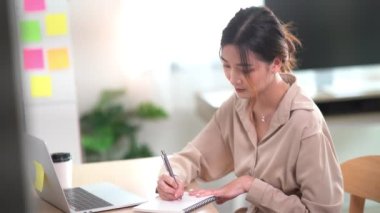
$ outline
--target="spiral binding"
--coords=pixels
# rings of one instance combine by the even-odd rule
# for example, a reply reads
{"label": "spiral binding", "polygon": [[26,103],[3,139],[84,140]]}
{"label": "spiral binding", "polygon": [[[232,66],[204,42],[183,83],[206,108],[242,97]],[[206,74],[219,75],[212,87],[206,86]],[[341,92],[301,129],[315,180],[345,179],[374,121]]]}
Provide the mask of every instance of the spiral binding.
{"label": "spiral binding", "polygon": [[190,213],[190,212],[195,210],[207,204],[216,200],[216,198],[217,197],[214,196],[210,197],[206,199],[191,206],[184,209],[183,211],[186,213]]}

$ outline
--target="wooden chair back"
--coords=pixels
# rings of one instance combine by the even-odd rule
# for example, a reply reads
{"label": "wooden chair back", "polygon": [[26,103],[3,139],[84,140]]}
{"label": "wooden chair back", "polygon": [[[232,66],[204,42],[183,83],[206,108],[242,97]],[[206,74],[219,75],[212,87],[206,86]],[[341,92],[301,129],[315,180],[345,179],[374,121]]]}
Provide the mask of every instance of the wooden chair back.
{"label": "wooden chair back", "polygon": [[365,200],[370,199],[375,201],[380,202],[380,154],[375,156],[365,156],[356,158],[345,162],[341,164],[344,182],[344,191],[350,194],[350,206],[349,213],[363,213],[364,209]]}

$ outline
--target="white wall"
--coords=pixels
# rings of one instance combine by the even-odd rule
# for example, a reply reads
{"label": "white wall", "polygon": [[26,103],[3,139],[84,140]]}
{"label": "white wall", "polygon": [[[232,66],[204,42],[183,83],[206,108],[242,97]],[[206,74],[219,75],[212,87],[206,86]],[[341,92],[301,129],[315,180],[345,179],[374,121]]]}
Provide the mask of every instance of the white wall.
{"label": "white wall", "polygon": [[117,29],[116,24],[119,19],[120,7],[120,0],[76,0],[74,1],[69,1],[69,5],[71,13],[71,26],[72,42],[74,47],[73,54],[76,60],[75,69],[75,76],[77,88],[78,106],[80,113],[89,110],[95,103],[101,90],[107,88],[117,88],[125,86],[125,79],[121,72],[118,60],[117,41]]}
{"label": "white wall", "polygon": [[[105,0],[78,0],[69,2],[71,14],[71,28],[74,50],[79,113],[87,112],[95,103],[101,90],[112,88],[127,88],[127,97],[125,101],[127,107],[134,106],[141,101],[150,100],[163,106],[169,113],[169,119],[155,122],[145,122],[139,135],[139,140],[150,144],[154,152],[158,154],[160,149],[165,148],[169,154],[180,149],[199,132],[205,124],[195,112],[195,92],[204,89],[209,89],[223,87],[227,84],[219,67],[219,42],[222,30],[227,22],[240,7],[244,7],[252,3],[259,4],[263,1],[225,1],[216,3],[204,1],[147,0],[139,1]],[[173,63],[178,69],[172,69]]]}

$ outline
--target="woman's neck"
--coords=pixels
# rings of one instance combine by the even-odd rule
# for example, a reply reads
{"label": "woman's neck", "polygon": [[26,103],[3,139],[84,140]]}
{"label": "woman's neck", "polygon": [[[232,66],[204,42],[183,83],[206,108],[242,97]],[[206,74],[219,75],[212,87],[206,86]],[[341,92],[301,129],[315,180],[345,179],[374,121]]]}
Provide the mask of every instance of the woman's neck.
{"label": "woman's neck", "polygon": [[259,93],[256,99],[253,107],[253,111],[256,113],[260,113],[262,115],[269,115],[274,113],[282,99],[289,87],[289,85],[281,78],[280,74],[277,74],[272,82],[263,92]]}

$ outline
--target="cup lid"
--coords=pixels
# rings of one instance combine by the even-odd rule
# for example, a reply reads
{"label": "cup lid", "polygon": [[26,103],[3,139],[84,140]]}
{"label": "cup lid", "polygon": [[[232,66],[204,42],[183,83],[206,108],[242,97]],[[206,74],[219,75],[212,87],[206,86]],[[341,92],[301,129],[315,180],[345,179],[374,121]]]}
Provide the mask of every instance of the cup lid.
{"label": "cup lid", "polygon": [[70,153],[61,152],[59,153],[55,153],[51,154],[51,157],[54,163],[61,162],[65,162],[70,160],[71,158],[71,157]]}

